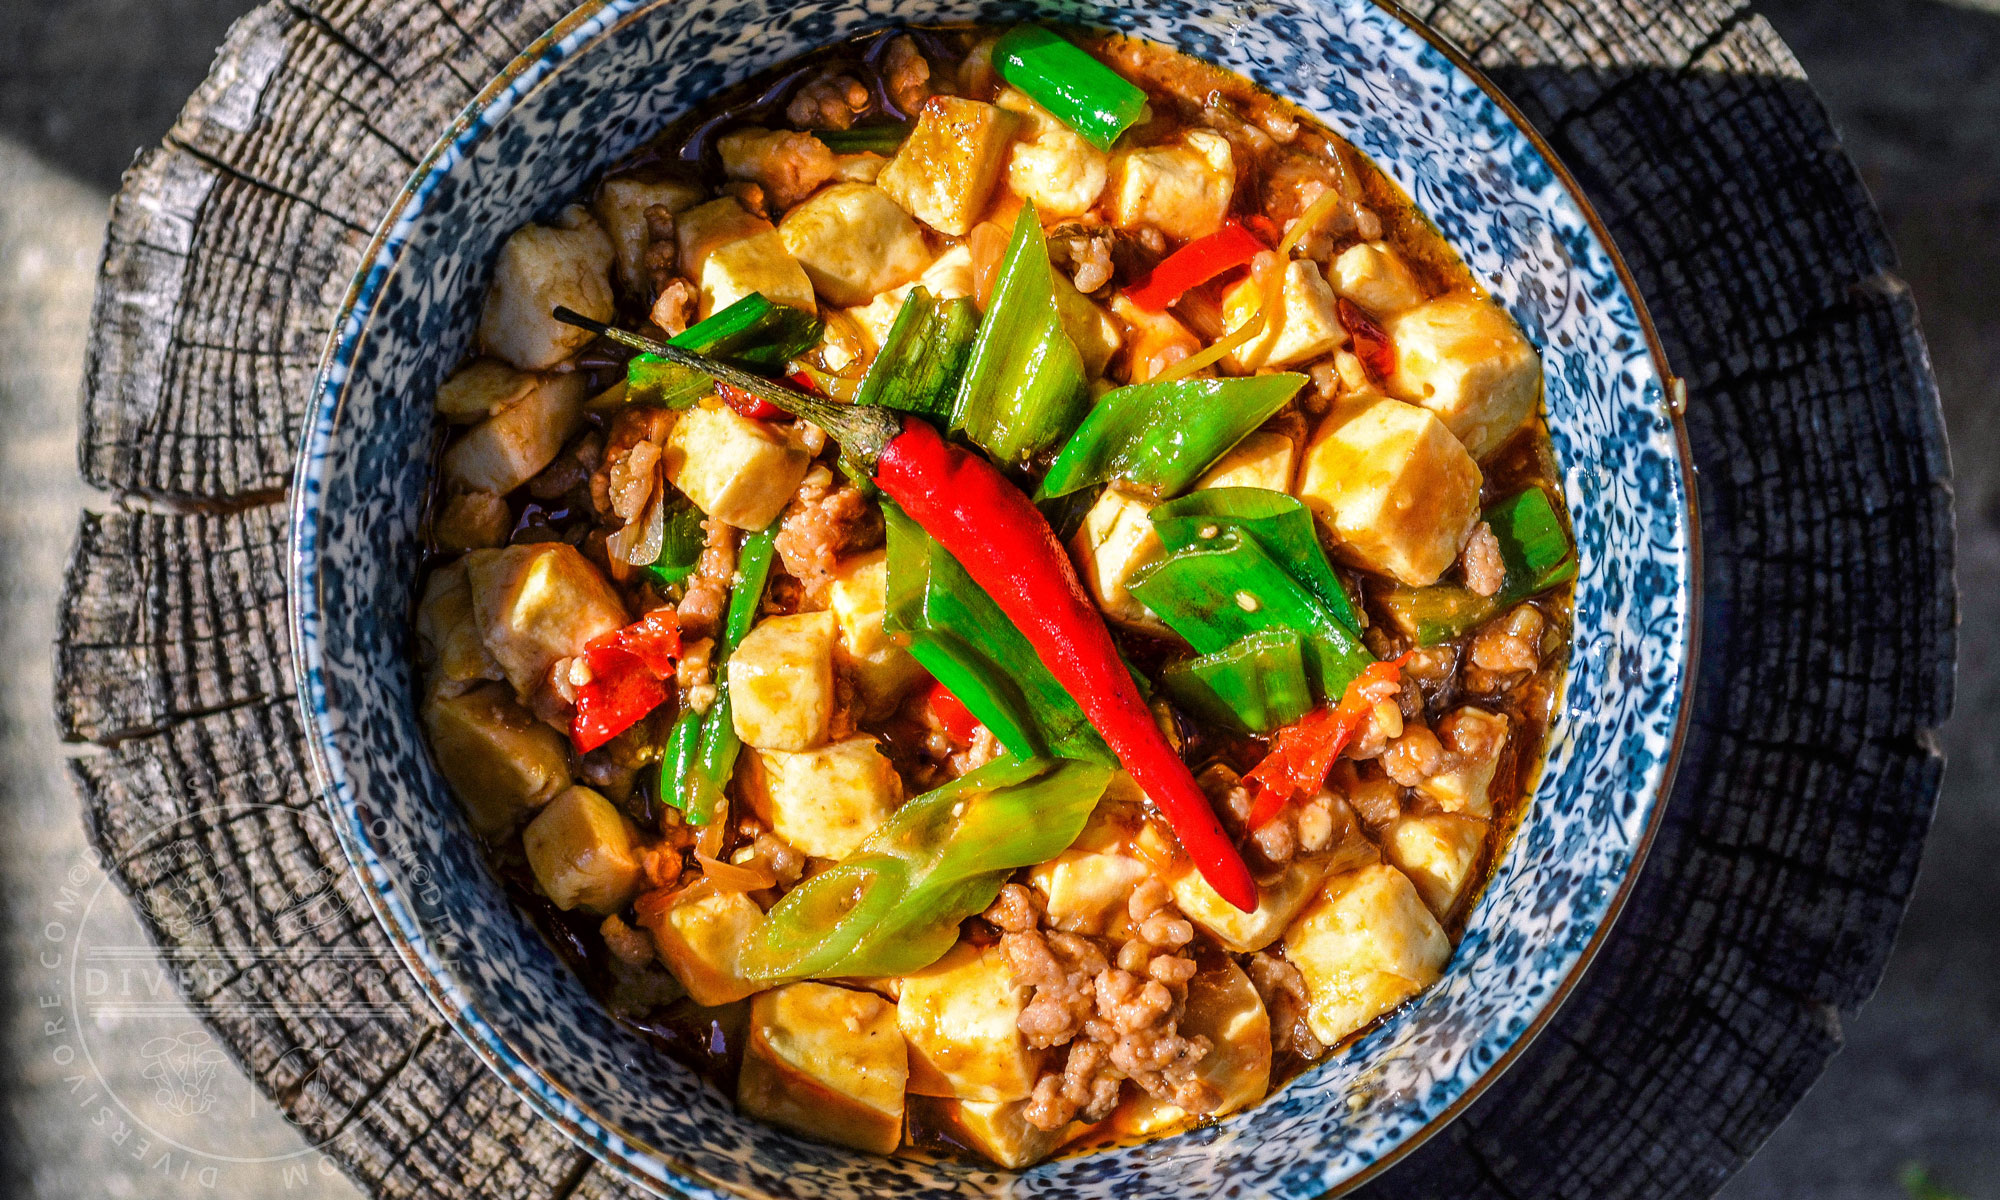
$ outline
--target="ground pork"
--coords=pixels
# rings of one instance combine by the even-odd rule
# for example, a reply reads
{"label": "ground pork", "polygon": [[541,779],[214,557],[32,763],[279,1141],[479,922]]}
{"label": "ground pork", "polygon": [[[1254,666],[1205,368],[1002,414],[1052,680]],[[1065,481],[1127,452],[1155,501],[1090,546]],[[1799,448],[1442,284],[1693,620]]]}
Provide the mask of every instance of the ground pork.
{"label": "ground pork", "polygon": [[725,523],[711,518],[702,521],[706,542],[677,611],[683,641],[715,637],[726,609],[736,563],[736,531]]}
{"label": "ground pork", "polygon": [[647,233],[647,244],[643,257],[643,267],[653,296],[660,296],[670,283],[678,279],[678,256],[677,219],[673,211],[665,206],[654,204],[643,210]]}
{"label": "ground pork", "polygon": [[1325,1051],[1325,1047],[1312,1032],[1305,1018],[1308,995],[1302,975],[1292,964],[1271,951],[1260,951],[1246,962],[1246,972],[1265,1005],[1270,1021],[1273,1053],[1280,1056],[1291,1054],[1308,1061],[1317,1060]]}
{"label": "ground pork", "polygon": [[882,80],[890,99],[902,112],[913,116],[924,104],[930,95],[931,68],[911,37],[901,34],[888,44],[881,66]]}
{"label": "ground pork", "polygon": [[868,90],[859,80],[846,73],[829,71],[803,85],[788,104],[785,115],[789,124],[805,129],[845,130],[852,127],[857,117],[867,111],[871,102]]}
{"label": "ground pork", "polygon": [[830,473],[820,470],[809,476],[785,511],[774,546],[787,571],[802,583],[807,604],[822,607],[839,558],[881,545],[884,527],[879,510],[855,487],[834,483]]}
{"label": "ground pork", "polygon": [[1461,553],[1459,562],[1467,587],[1479,596],[1490,597],[1497,593],[1505,580],[1506,566],[1497,538],[1488,522],[1481,521],[1474,529]]}
{"label": "ground pork", "polygon": [[1539,667],[1541,659],[1540,643],[1546,625],[1541,613],[1531,605],[1523,604],[1483,627],[1472,638],[1468,650],[1469,661],[1464,672],[1464,684],[1473,693],[1490,694],[1505,690]]}

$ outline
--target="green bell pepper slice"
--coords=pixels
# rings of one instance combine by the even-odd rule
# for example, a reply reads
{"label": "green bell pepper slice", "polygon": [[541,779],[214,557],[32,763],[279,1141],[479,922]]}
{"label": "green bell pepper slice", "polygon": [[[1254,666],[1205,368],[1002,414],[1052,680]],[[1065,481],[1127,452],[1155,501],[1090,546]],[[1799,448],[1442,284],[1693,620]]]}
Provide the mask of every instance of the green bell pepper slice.
{"label": "green bell pepper slice", "polygon": [[1398,586],[1383,594],[1380,605],[1391,621],[1421,646],[1430,646],[1464,635],[1514,605],[1575,578],[1577,557],[1549,496],[1539,488],[1531,488],[1489,507],[1483,515],[1498,540],[1506,570],[1502,585],[1493,596],[1483,597],[1460,584],[1439,584],[1418,588]]}
{"label": "green bell pepper slice", "polygon": [[1236,487],[1204,489],[1153,508],[1149,518],[1168,551],[1191,549],[1223,529],[1234,528],[1253,539],[1323,604],[1358,638],[1362,627],[1349,593],[1336,574],[1319,539],[1314,518],[1303,502],[1285,493],[1261,488]]}
{"label": "green bell pepper slice", "polygon": [[1313,708],[1313,697],[1305,672],[1301,638],[1291,630],[1270,630],[1245,637],[1220,652],[1170,664],[1161,673],[1159,684],[1181,707],[1199,719],[1240,733],[1263,734],[1299,719]]}
{"label": "green bell pepper slice", "polygon": [[1043,500],[1116,479],[1169,496],[1184,490],[1247,435],[1279,411],[1308,381],[1304,374],[1276,373],[1242,378],[1161,380],[1114,389],[1101,397],[1057,455],[1042,482],[1035,499]]}

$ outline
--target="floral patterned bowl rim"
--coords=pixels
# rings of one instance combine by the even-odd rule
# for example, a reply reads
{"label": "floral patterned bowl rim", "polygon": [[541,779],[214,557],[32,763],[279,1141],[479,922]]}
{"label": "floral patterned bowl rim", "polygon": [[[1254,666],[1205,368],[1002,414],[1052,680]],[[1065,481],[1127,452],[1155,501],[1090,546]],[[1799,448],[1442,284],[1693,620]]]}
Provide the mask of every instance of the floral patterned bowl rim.
{"label": "floral patterned bowl rim", "polygon": [[[1569,703],[1578,679],[1645,687],[1643,745],[1593,776],[1619,795],[1578,797],[1617,844],[1570,882],[1578,894],[1538,902],[1561,911],[1540,929],[1560,938],[1540,954],[1481,928],[1500,875],[1481,903],[1446,982],[1473,945],[1534,977],[1512,1010],[1454,1044],[1450,1071],[1394,1092],[1396,1115],[1355,1136],[1282,1158],[1254,1178],[1238,1160],[1230,1177],[1244,1192],[1303,1197],[1347,1191],[1385,1168],[1453,1119],[1527,1047],[1580,977],[1622,906],[1658,825],[1684,737],[1698,638],[1699,546],[1680,394],[1630,275],[1598,217],[1553,152],[1512,104],[1446,39],[1386,0],[1292,0],[1297,8],[1368,28],[1393,54],[1423,64],[1443,95],[1540,187],[1539,244],[1591,285],[1559,307],[1611,312],[1622,370],[1613,383],[1650,470],[1643,492],[1615,497],[1645,510],[1635,534],[1648,540],[1637,575],[1621,584],[1647,602],[1642,655],[1585,625],[1583,597],[1593,589],[1592,547],[1608,534],[1577,509],[1579,488],[1610,509],[1620,482],[1556,435],[1585,562],[1570,675],[1535,807],[1546,804],[1557,761],[1570,765],[1567,726],[1582,717]],[[432,872],[372,798],[367,755],[387,752],[356,731],[355,714],[344,712],[341,619],[323,593],[337,574],[324,524],[349,391],[390,281],[442,184],[522,104],[572,61],[665,6],[668,0],[589,0],[529,47],[481,92],[419,164],[363,256],[323,358],[293,491],[288,589],[296,679],[312,730],[313,769],[373,909],[411,971],[447,1021],[485,1062],[541,1114],[637,1184],[672,1194],[863,1194],[1108,1196],[1129,1193],[1135,1173],[1160,1169],[1160,1159],[1110,1152],[1043,1165],[1023,1175],[972,1171],[926,1176],[917,1165],[807,1145],[760,1126],[746,1138],[751,1147],[774,1138],[799,1159],[760,1176],[742,1156],[721,1166],[634,1133],[594,1106],[602,1101],[547,1066],[477,1003],[464,960],[422,895]],[[984,17],[1033,15],[1144,31],[1211,58],[1224,42],[1165,38],[1114,0],[941,0]],[[1462,231],[1434,210],[1458,198],[1427,193],[1395,154],[1395,141],[1410,131],[1377,127],[1358,135],[1323,110],[1320,114],[1368,151],[1466,253]],[[1188,1140],[1215,1153],[1241,1150],[1224,1132],[1245,1117],[1291,1105],[1322,1066],[1256,1110],[1152,1147]],[[898,3],[867,13],[868,0],[820,0],[859,21],[819,40],[913,17]],[[1348,1053],[1363,1063],[1389,1054],[1405,1008]],[[1352,1096],[1370,1095],[1368,1077],[1389,1068],[1363,1065],[1343,1078]],[[1340,1106],[1341,1093],[1317,1085],[1305,1114]],[[733,79],[792,53],[753,58],[739,49]],[[1502,283],[1494,293],[1522,319],[1533,304]],[[1256,5],[1250,22],[1282,24],[1271,5]],[[1186,0],[1158,0],[1147,8],[1183,12]],[[1526,319],[1531,335],[1568,336]],[[1626,596],[1613,616],[1629,620],[1634,613]],[[1248,72],[1281,92],[1285,82]]]}

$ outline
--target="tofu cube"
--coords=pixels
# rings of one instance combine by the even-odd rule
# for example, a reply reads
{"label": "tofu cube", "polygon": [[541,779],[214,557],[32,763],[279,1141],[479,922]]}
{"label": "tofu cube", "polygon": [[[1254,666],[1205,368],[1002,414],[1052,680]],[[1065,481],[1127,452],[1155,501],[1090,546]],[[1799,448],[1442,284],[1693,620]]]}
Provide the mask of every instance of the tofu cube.
{"label": "tofu cube", "polygon": [[587,787],[573,785],[552,799],[525,829],[522,836],[524,850],[541,893],[565,911],[580,909],[606,916],[622,909],[640,889],[641,871],[635,847],[636,833],[630,821],[602,795]]}
{"label": "tofu cube", "polygon": [[1457,905],[1477,865],[1490,827],[1484,820],[1451,813],[1438,813],[1401,819],[1391,825],[1382,846],[1387,859],[1409,877],[1432,912],[1441,920]]}
{"label": "tofu cube", "polygon": [[642,897],[637,907],[638,920],[651,933],[658,958],[698,1006],[714,1007],[740,1000],[759,990],[763,985],[744,979],[739,961],[740,950],[763,919],[763,910],[743,892],[719,891],[703,884],[681,890],[666,906],[654,906],[649,897]]}
{"label": "tofu cube", "polygon": [[682,413],[669,434],[662,459],[668,480],[708,516],[741,529],[754,530],[768,526],[791,500],[811,465],[811,457],[803,447],[780,435],[763,422],[751,421],[711,398]]}
{"label": "tofu cube", "polygon": [[432,520],[432,538],[440,550],[451,552],[498,547],[506,542],[515,522],[511,508],[503,497],[487,491],[475,491],[447,497],[439,506]]}
{"label": "tofu cube", "polygon": [[1201,477],[1194,486],[1196,490],[1227,487],[1245,487],[1289,493],[1296,460],[1296,445],[1290,437],[1275,432],[1257,431],[1248,435]]}
{"label": "tofu cube", "polygon": [[1034,204],[1043,218],[1075,217],[1090,210],[1104,190],[1108,177],[1109,157],[1025,95],[1010,87],[1002,89],[995,102],[1000,108],[1021,116],[1020,139],[1013,144],[1006,166],[1007,186],[1020,198]]}
{"label": "tofu cube", "polygon": [[953,1145],[963,1147],[1006,1169],[1019,1170],[1047,1158],[1084,1128],[1075,1122],[1055,1131],[1043,1131],[1026,1120],[1027,1101],[979,1102],[932,1098],[913,1092],[908,1101],[913,1136],[932,1135]]}
{"label": "tofu cube", "polygon": [[817,302],[810,278],[786,248],[783,237],[773,228],[715,247],[704,260],[699,278],[700,316],[704,319],[755,292],[770,301],[816,314]]}
{"label": "tofu cube", "polygon": [[746,790],[753,809],[783,840],[811,858],[844,859],[903,801],[900,778],[871,735],[862,734],[805,751],[754,750]]}
{"label": "tofu cube", "polygon": [[1030,1095],[1038,1072],[1039,1055],[1029,1047],[1017,1024],[1032,989],[1015,978],[997,944],[981,948],[961,941],[931,966],[902,978],[897,1022],[909,1048],[909,1091],[919,1094],[982,1102],[1022,1101]]}
{"label": "tofu cube", "polygon": [[1002,169],[1010,142],[1021,118],[991,104],[945,95],[930,97],[918,115],[915,127],[877,179],[878,186],[906,211],[939,232],[958,237],[965,236],[984,212]]}
{"label": "tofu cube", "polygon": [[1198,352],[1202,346],[1200,340],[1169,312],[1143,309],[1121,292],[1111,300],[1111,312],[1124,326],[1123,342],[1126,348],[1125,373],[1126,382],[1132,384],[1147,382],[1174,364]]}
{"label": "tofu cube", "polygon": [[1077,349],[1087,375],[1094,379],[1102,376],[1110,362],[1122,345],[1122,334],[1119,326],[1104,309],[1077,290],[1072,283],[1058,271],[1051,276],[1056,304],[1066,332]]}
{"label": "tofu cube", "polygon": [[1507,716],[1472,707],[1463,707],[1441,718],[1434,730],[1451,756],[1452,768],[1420,781],[1417,789],[1447,812],[1465,814],[1482,819],[1492,818],[1491,785],[1511,727]]}
{"label": "tofu cube", "polygon": [[1378,318],[1389,317],[1422,303],[1425,298],[1424,292],[1400,254],[1384,241],[1357,243],[1341,253],[1330,266],[1329,273],[1335,292]]}
{"label": "tofu cube", "polygon": [[832,654],[836,626],[831,612],[811,612],[769,617],[754,627],[730,656],[726,668],[734,728],[744,744],[761,750],[806,751],[826,743],[833,704]]}
{"label": "tofu cube", "polygon": [[590,642],[628,623],[622,600],[591,561],[565,543],[536,543],[470,552],[465,559],[474,610],[486,647],[522,699],[534,693],[556,660],[577,655]]}
{"label": "tofu cube", "polygon": [[[1132,933],[1128,902],[1133,889],[1155,871],[1148,860],[1166,860],[1173,852],[1146,819],[1144,793],[1121,771],[1113,779],[1077,838],[1063,854],[1028,869],[1027,883],[1040,893],[1051,924],[1062,931],[1124,938]],[[1140,854],[1138,845],[1147,840],[1148,853]]]}
{"label": "tofu cube", "polygon": [[1141,568],[1163,557],[1164,548],[1149,518],[1152,505],[1111,487],[1104,490],[1088,512],[1069,546],[1086,586],[1107,618],[1125,626],[1169,637],[1172,632],[1128,590],[1129,579]]}
{"label": "tofu cube", "polygon": [[1499,448],[1533,413],[1543,392],[1541,359],[1504,311],[1495,304],[1468,294],[1440,297],[1394,316],[1383,322],[1395,348],[1395,369],[1385,384],[1391,395],[1423,406],[1436,414],[1477,460]]}
{"label": "tofu cube", "polygon": [[1247,914],[1222,898],[1195,869],[1186,870],[1169,883],[1176,904],[1192,923],[1209,932],[1221,946],[1234,953],[1248,953],[1263,949],[1279,939],[1296,916],[1313,900],[1331,867],[1327,856],[1299,857],[1291,861],[1278,876],[1258,884],[1258,906]]}
{"label": "tofu cube", "polygon": [[745,126],[723,135],[717,142],[717,150],[726,178],[757,183],[763,190],[774,211],[788,209],[802,201],[835,174],[836,158],[832,150],[810,133]]}
{"label": "tofu cube", "polygon": [[676,180],[652,181],[629,176],[608,179],[601,184],[593,201],[593,211],[613,243],[617,282],[627,295],[643,301],[650,297],[651,285],[645,266],[645,256],[651,239],[645,214],[648,208],[660,206],[677,215],[701,203],[705,192],[695,184]]}
{"label": "tofu cube", "polygon": [[[1214,1120],[1254,1104],[1268,1094],[1273,1053],[1270,1021],[1266,1008],[1247,974],[1225,955],[1202,954],[1200,970],[1188,983],[1186,1007],[1177,1029],[1183,1037],[1206,1036],[1212,1047],[1195,1068],[1195,1077],[1214,1088],[1221,1101],[1207,1116]],[[1123,1137],[1151,1136],[1188,1121],[1192,1113],[1142,1092],[1124,1104],[1114,1117],[1114,1128]]]}
{"label": "tofu cube", "polygon": [[1336,552],[1349,563],[1413,586],[1431,585],[1453,564],[1478,518],[1482,474],[1462,445],[1430,411],[1401,401],[1365,396],[1341,403],[1325,418],[1306,449],[1296,493],[1336,535]]}
{"label": "tofu cube", "polygon": [[750,212],[734,196],[724,196],[686,210],[676,217],[676,235],[679,268],[690,280],[698,280],[709,255],[718,247],[774,228],[771,222]]}
{"label": "tofu cube", "polygon": [[526,483],[554,460],[571,434],[581,425],[588,380],[579,372],[541,376],[524,397],[460,434],[442,457],[441,472],[445,480],[455,487],[504,495]]}
{"label": "tofu cube", "polygon": [[922,667],[903,644],[884,630],[887,572],[885,551],[880,549],[838,561],[829,586],[829,610],[834,614],[839,633],[835,660],[853,683],[863,719],[882,719],[895,711],[906,692],[925,675]]}
{"label": "tofu cube", "polygon": [[497,359],[480,358],[466,365],[441,384],[435,398],[435,407],[440,417],[451,425],[473,424],[508,408],[527,397],[542,379],[538,374],[518,370]]}
{"label": "tofu cube", "polygon": [[[1318,266],[1309,259],[1296,259],[1286,264],[1281,306],[1274,319],[1268,313],[1262,333],[1227,355],[1227,362],[1239,373],[1247,373],[1261,367],[1281,367],[1304,363],[1326,355],[1347,343],[1347,334],[1338,317],[1337,298]],[[1250,276],[1231,289],[1223,298],[1224,325],[1232,332],[1243,327],[1262,306],[1261,286]]]}
{"label": "tofu cube", "polygon": [[1308,991],[1307,1022],[1316,1037],[1332,1047],[1440,979],[1452,945],[1408,878],[1393,867],[1378,863],[1334,877],[1285,934],[1286,957],[1302,974]]}
{"label": "tofu cube", "polygon": [[915,282],[881,293],[868,303],[848,310],[847,314],[863,332],[871,354],[878,353],[913,287],[922,286],[938,301],[972,296],[975,284],[971,251],[965,244],[951,248],[932,262]]}
{"label": "tofu cube", "polygon": [[760,993],[754,998],[737,1092],[738,1105],[746,1114],[816,1140],[887,1154],[901,1142],[908,1058],[903,1037],[896,1025],[896,1008],[875,994],[804,981]]}
{"label": "tofu cube", "polygon": [[1187,241],[1215,232],[1229,211],[1236,175],[1230,144],[1222,135],[1206,129],[1192,129],[1182,134],[1179,142],[1115,151],[1109,159],[1107,197],[1114,223],[1125,229],[1151,225],[1172,239]]}
{"label": "tofu cube", "polygon": [[572,206],[555,226],[528,225],[512,234],[500,249],[478,329],[481,348],[525,371],[541,371],[559,364],[592,339],[592,333],[556,320],[552,310],[562,305],[593,319],[607,322],[616,314],[610,276],[615,251],[609,237],[588,211]]}
{"label": "tofu cube", "polygon": [[462,558],[432,572],[417,610],[416,627],[422,659],[432,669],[435,678],[450,685],[482,680],[501,680],[505,676],[486,648],[475,616],[467,570]]}
{"label": "tofu cube", "polygon": [[474,833],[493,840],[509,835],[528,811],[546,802],[570,785],[565,739],[558,731],[539,721],[517,703],[503,685],[492,684],[455,694],[435,688],[424,701],[422,715],[432,756],[445,779],[462,804]]}
{"label": "tofu cube", "polygon": [[920,226],[878,187],[862,183],[845,183],[826,187],[787,213],[777,229],[787,250],[796,258],[825,302],[844,307],[866,304],[878,294],[918,279],[932,260]]}

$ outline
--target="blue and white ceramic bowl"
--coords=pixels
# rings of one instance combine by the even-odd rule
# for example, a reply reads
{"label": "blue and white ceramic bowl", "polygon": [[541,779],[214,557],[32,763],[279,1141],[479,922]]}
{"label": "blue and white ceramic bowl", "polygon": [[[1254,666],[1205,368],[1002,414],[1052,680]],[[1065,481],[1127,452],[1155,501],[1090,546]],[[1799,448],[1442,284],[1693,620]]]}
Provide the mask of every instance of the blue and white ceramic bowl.
{"label": "blue and white ceramic bowl", "polygon": [[[377,238],[331,343],[309,418],[294,496],[291,594],[301,695],[314,729],[322,787],[380,918],[448,1021],[538,1110],[636,1181],[692,1195],[776,1197],[1208,1195],[1314,1197],[1360,1180],[1446,1122],[1523,1047],[1579,975],[1628,888],[1658,814],[1681,727],[1694,635],[1692,513],[1682,449],[1652,331],[1609,244],[1568,178],[1498,96],[1405,17],[1365,0],[919,0],[593,0],[527,51],[429,154]],[[1550,423],[1581,551],[1574,647],[1550,756],[1523,828],[1508,849],[1441,984],[1259,1107],[1190,1134],[1006,1173],[969,1165],[882,1158],[805,1142],[735,1114],[729,1101],[609,1018],[502,893],[422,747],[407,652],[435,387],[470,346],[491,259],[510,230],[551,212],[660,126],[723,86],[818,45],[898,21],[1006,21],[1030,16],[1117,28],[1214,60],[1302,103],[1366,152],[1416,200],[1546,355]]]}

